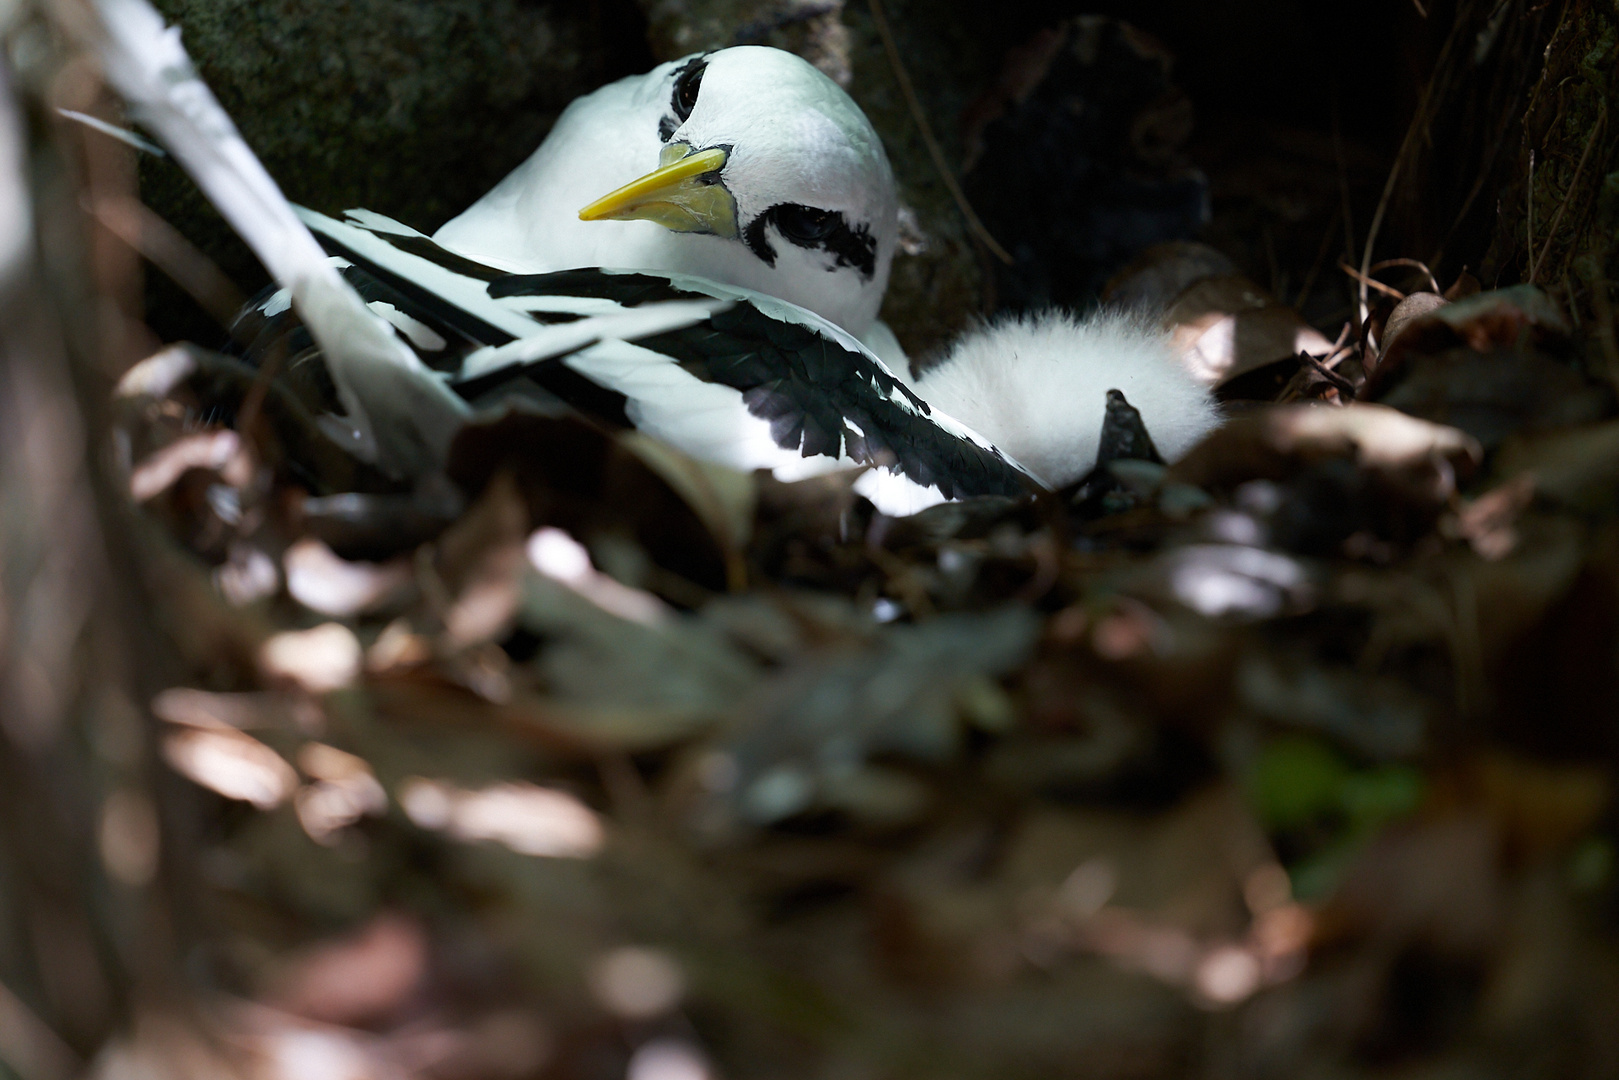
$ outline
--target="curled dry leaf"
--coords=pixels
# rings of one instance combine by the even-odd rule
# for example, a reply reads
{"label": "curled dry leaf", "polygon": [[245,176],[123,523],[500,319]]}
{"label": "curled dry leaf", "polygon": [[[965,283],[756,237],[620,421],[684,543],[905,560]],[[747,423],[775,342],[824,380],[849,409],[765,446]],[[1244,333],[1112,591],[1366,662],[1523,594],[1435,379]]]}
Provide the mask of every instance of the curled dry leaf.
{"label": "curled dry leaf", "polygon": [[462,789],[450,783],[412,777],[404,782],[396,794],[406,814],[418,827],[443,832],[460,841],[494,841],[525,855],[559,858],[588,858],[598,853],[605,841],[605,830],[599,817],[577,798],[562,791],[526,783],[504,783],[477,790]]}
{"label": "curled dry leaf", "polygon": [[222,429],[183,436],[147,457],[136,466],[130,477],[130,495],[138,502],[145,502],[167,490],[189,469],[202,469],[220,473],[235,486],[245,486],[250,478],[251,467],[243,453],[240,437],[232,430]]}
{"label": "curled dry leaf", "polygon": [[1392,311],[1385,322],[1380,342],[1379,361],[1388,356],[1402,333],[1408,328],[1415,325],[1448,302],[1445,297],[1429,292],[1418,292],[1405,297]]}
{"label": "curled dry leaf", "polygon": [[1224,277],[1202,280],[1188,289],[1169,307],[1162,320],[1186,366],[1201,383],[1216,387],[1251,371],[1302,352],[1319,357],[1331,353],[1334,343],[1303,320],[1296,310],[1284,305],[1244,277]]}
{"label": "curled dry leaf", "polygon": [[1580,372],[1569,337],[1569,326],[1554,303],[1533,286],[1515,286],[1445,304],[1409,321],[1390,344],[1362,390],[1363,399],[1383,402],[1410,414],[1462,428],[1491,450],[1513,434],[1520,436],[1598,420],[1610,414],[1613,402],[1612,389]]}
{"label": "curled dry leaf", "polygon": [[157,717],[170,723],[206,729],[225,729],[286,728],[307,726],[308,717],[303,715],[298,703],[278,694],[262,693],[216,693],[178,686],[161,692],[151,701],[151,709]]}
{"label": "curled dry leaf", "polygon": [[1343,409],[1298,405],[1272,407],[1233,419],[1203,442],[1171,469],[1172,478],[1201,487],[1223,487],[1259,477],[1278,479],[1303,466],[1326,458],[1348,458],[1363,467],[1377,471],[1429,470],[1439,467],[1462,479],[1471,474],[1484,458],[1478,442],[1459,430],[1408,416],[1385,406],[1354,402]]}
{"label": "curled dry leaf", "polygon": [[327,623],[304,631],[283,631],[264,642],[259,651],[259,665],[268,678],[292,682],[311,694],[324,694],[350,685],[360,674],[362,657],[361,647],[353,632],[339,623]]}
{"label": "curled dry leaf", "polygon": [[417,919],[395,912],[382,912],[353,934],[305,947],[279,963],[266,995],[269,1002],[293,1015],[330,1024],[359,1026],[375,1022],[402,1008],[424,980],[428,966],[428,941],[425,929]]}
{"label": "curled dry leaf", "polygon": [[344,618],[375,610],[405,589],[413,579],[409,561],[400,559],[383,564],[350,561],[339,558],[327,545],[316,539],[308,538],[294,543],[283,556],[288,592],[304,606],[323,615]]}
{"label": "curled dry leaf", "polygon": [[1109,282],[1106,297],[1110,302],[1153,314],[1169,334],[1185,365],[1200,382],[1212,387],[1229,382],[1246,373],[1303,352],[1323,358],[1333,350],[1332,342],[1302,319],[1299,313],[1241,274],[1228,258],[1206,245],[1182,241],[1157,245],[1147,250]]}
{"label": "curled dry leaf", "polygon": [[194,782],[228,798],[248,802],[262,810],[272,809],[281,804],[297,786],[297,777],[291,766],[265,744],[239,731],[216,729],[184,729],[168,733],[163,740],[164,756],[171,766]]}
{"label": "curled dry leaf", "polygon": [[463,490],[485,497],[502,474],[528,513],[522,536],[541,524],[563,529],[595,551],[604,537],[629,538],[645,552],[652,565],[709,588],[723,589],[739,570],[725,545],[749,534],[742,518],[752,498],[753,478],[686,464],[670,451],[654,452],[638,437],[626,441],[571,417],[547,417],[514,410],[488,421],[469,423],[456,442],[447,472]]}
{"label": "curled dry leaf", "polygon": [[[1449,303],[1430,294],[1415,294],[1396,308],[1385,328],[1385,342],[1376,374],[1367,391],[1376,393],[1411,357],[1437,353],[1460,344],[1476,352],[1487,352],[1498,346],[1512,346],[1527,340],[1541,345],[1566,340],[1570,324],[1554,302],[1540,290],[1526,285],[1472,295]],[[1432,298],[1414,303],[1422,295]],[[1394,319],[1405,312],[1397,326]]]}
{"label": "curled dry leaf", "polygon": [[620,441],[682,497],[708,528],[716,540],[733,558],[744,549],[751,534],[757,499],[757,487],[754,475],[694,459],[657,440],[637,432],[620,435]]}

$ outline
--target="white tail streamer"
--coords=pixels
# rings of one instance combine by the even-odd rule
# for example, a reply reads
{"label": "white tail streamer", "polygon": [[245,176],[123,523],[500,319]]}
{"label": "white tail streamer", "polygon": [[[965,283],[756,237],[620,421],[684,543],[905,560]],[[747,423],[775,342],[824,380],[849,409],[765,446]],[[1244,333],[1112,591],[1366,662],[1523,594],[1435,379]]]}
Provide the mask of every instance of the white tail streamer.
{"label": "white tail streamer", "polygon": [[106,34],[97,44],[104,73],[140,123],[157,136],[293,299],[303,320],[323,352],[347,415],[348,450],[395,475],[420,476],[441,466],[454,435],[467,415],[467,406],[435,376],[342,279],[193,66],[180,41],[179,28],[165,26],[162,16],[144,0],[94,0]]}

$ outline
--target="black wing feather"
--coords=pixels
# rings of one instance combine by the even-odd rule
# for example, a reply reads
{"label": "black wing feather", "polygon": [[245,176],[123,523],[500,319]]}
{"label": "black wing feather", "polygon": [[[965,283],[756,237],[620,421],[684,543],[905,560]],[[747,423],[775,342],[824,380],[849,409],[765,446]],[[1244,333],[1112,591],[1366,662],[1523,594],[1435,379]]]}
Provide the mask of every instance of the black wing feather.
{"label": "black wing feather", "polygon": [[[1024,494],[1038,487],[1029,476],[993,449],[939,426],[926,403],[866,353],[854,349],[808,325],[776,318],[744,299],[687,328],[636,339],[635,344],[663,355],[695,378],[737,389],[749,413],[767,422],[776,445],[803,455],[845,456],[855,463],[890,466],[922,486],[936,487],[947,497]],[[322,245],[352,263],[342,272],[367,301],[382,300],[444,336],[448,347],[431,353],[415,350],[470,400],[489,400],[507,380],[528,379],[590,418],[617,426],[629,425],[627,397],[567,366],[565,356],[506,368],[477,379],[454,381],[464,356],[477,347],[506,345],[514,336],[388,266],[379,265],[321,232]],[[507,275],[440,248],[428,238],[370,230],[398,249],[484,284],[491,299],[548,296],[603,299],[628,307],[663,301],[709,299],[657,274],[580,269],[541,274]],[[313,344],[290,309],[270,318],[254,307],[238,321],[237,339],[248,341],[247,358],[262,358],[278,347],[306,355]],[[536,314],[536,326],[555,318]]]}

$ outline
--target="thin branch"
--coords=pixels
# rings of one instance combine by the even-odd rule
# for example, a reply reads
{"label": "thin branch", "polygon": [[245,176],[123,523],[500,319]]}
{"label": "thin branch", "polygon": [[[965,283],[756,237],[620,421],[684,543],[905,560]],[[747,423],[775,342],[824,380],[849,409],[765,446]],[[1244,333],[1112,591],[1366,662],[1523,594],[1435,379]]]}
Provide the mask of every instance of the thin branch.
{"label": "thin branch", "polygon": [[1404,257],[1398,257],[1380,261],[1370,268],[1370,273],[1375,273],[1381,270],[1396,266],[1405,266],[1421,270],[1426,277],[1434,293],[1439,294],[1443,292],[1439,285],[1435,276],[1426,264],[1418,260]]}
{"label": "thin branch", "polygon": [[1530,149],[1529,156],[1526,201],[1526,245],[1528,260],[1528,283],[1534,285],[1536,264],[1533,237],[1534,177],[1536,155],[1534,149]]}
{"label": "thin branch", "polygon": [[1370,280],[1370,269],[1377,236],[1407,157],[1414,156],[1418,145],[1431,122],[1430,107],[1435,99],[1442,74],[1448,69],[1451,55],[1458,43],[1464,20],[1459,10],[1455,21],[1442,46],[1434,65],[1433,73],[1424,87],[1412,119],[1391,168],[1373,216],[1362,252],[1360,267],[1359,316],[1364,321],[1368,311],[1366,287]]}
{"label": "thin branch", "polygon": [[240,291],[218,266],[170,224],[144,204],[131,197],[110,197],[88,203],[87,207],[100,224],[169,277],[223,326],[229,327],[245,302]]}
{"label": "thin branch", "polygon": [[1397,289],[1375,280],[1367,274],[1357,270],[1344,261],[1340,260],[1338,268],[1361,283],[1363,294],[1365,288],[1369,287],[1399,300],[1403,300],[1407,295]]}
{"label": "thin branch", "polygon": [[997,259],[1007,265],[1013,265],[1015,260],[994,238],[975,212],[949,166],[928,121],[892,35],[881,0],[869,0],[873,23],[882,42],[893,72],[934,165],[965,220],[970,232],[985,245]]}
{"label": "thin branch", "polygon": [[1356,390],[1354,384],[1331,368],[1323,361],[1305,352],[1297,354],[1299,359],[1316,373],[1322,379],[1339,391],[1340,395],[1351,400],[1356,396]]}

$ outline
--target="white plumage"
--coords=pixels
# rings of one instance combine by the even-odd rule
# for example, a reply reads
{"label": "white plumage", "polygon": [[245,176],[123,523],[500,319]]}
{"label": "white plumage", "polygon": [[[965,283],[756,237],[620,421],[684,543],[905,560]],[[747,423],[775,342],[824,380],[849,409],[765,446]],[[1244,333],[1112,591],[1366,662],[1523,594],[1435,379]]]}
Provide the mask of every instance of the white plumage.
{"label": "white plumage", "polygon": [[[873,330],[898,240],[898,203],[892,172],[880,139],[859,107],[828,77],[792,53],[767,47],[740,46],[661,65],[650,72],[611,83],[570,103],[539,148],[491,191],[433,235],[435,242],[483,263],[522,274],[594,266],[687,273],[778,297],[819,314],[863,340]],[[724,164],[699,182],[721,188],[735,203],[730,222],[695,222],[679,215],[680,232],[666,221],[625,218],[581,220],[580,209],[650,173],[684,150],[694,153],[724,148]],[[781,206],[824,212],[837,228],[824,237],[792,236],[794,222],[782,220]],[[691,95],[680,102],[679,86]]]}
{"label": "white plumage", "polygon": [[1131,315],[1106,311],[1082,318],[1060,310],[1001,319],[971,331],[958,340],[946,358],[912,383],[921,398],[981,434],[1052,488],[1077,480],[1094,467],[1108,391],[1117,388],[1138,411],[1162,456],[1173,462],[1219,423],[1218,409],[1210,393],[1193,379],[1156,326]]}
{"label": "white plumage", "polygon": [[[898,516],[962,495],[1017,495],[1039,488],[1034,478],[962,425],[926,405],[852,335],[807,310],[763,294],[682,274],[596,269],[513,276],[471,262],[410,228],[374,213],[352,210],[346,222],[300,208],[299,216],[334,254],[345,276],[448,386],[494,408],[527,391],[612,426],[630,425],[700,459],[741,470],[767,469],[784,482],[874,464],[858,489],[885,513]],[[236,325],[250,362],[278,351],[296,326],[284,298],[271,293]]]}
{"label": "white plumage", "polygon": [[332,265],[194,68],[178,34],[146,0],[96,0],[102,33],[97,43],[104,72],[138,119],[158,136],[289,295],[312,334],[327,352],[329,369],[346,414],[341,441],[351,452],[397,475],[418,476],[436,469],[469,411],[463,402],[427,370],[384,320],[366,306]]}
{"label": "white plumage", "polygon": [[[709,460],[800,475],[880,461],[860,489],[888,512],[904,512],[957,494],[1025,492],[1035,478],[1060,487],[1093,467],[1109,389],[1119,389],[1140,411],[1161,452],[1175,458],[1218,422],[1213,403],[1150,328],[1124,317],[1048,315],[1004,321],[967,334],[943,363],[917,381],[918,400],[855,337],[893,338],[876,320],[897,233],[892,176],[880,143],[860,110],[829,80],[789,53],[744,47],[698,57],[582,98],[532,159],[440,234],[446,246],[499,268],[457,267],[454,254],[396,222],[355,211],[348,225],[306,212],[303,220],[395,285],[366,304],[327,260],[189,63],[176,34],[144,0],[96,0],[103,22],[102,57],[110,79],[246,238],[287,292],[262,304],[258,317],[276,319],[290,301],[318,341],[342,402],[346,445],[396,475],[421,476],[436,470],[469,409],[448,384],[561,364],[617,397],[629,422]],[[581,163],[621,170],[632,182],[597,203],[607,220],[579,221],[571,185]],[[524,271],[601,264],[666,272],[647,286],[596,269],[580,277],[500,279],[500,268]],[[435,374],[417,354],[446,352],[458,334],[460,371]],[[660,146],[660,168],[636,181],[640,151]],[[616,112],[648,127],[650,138],[601,121]],[[665,296],[661,302],[609,299],[626,287]],[[586,179],[591,193],[622,178],[599,173]]]}

